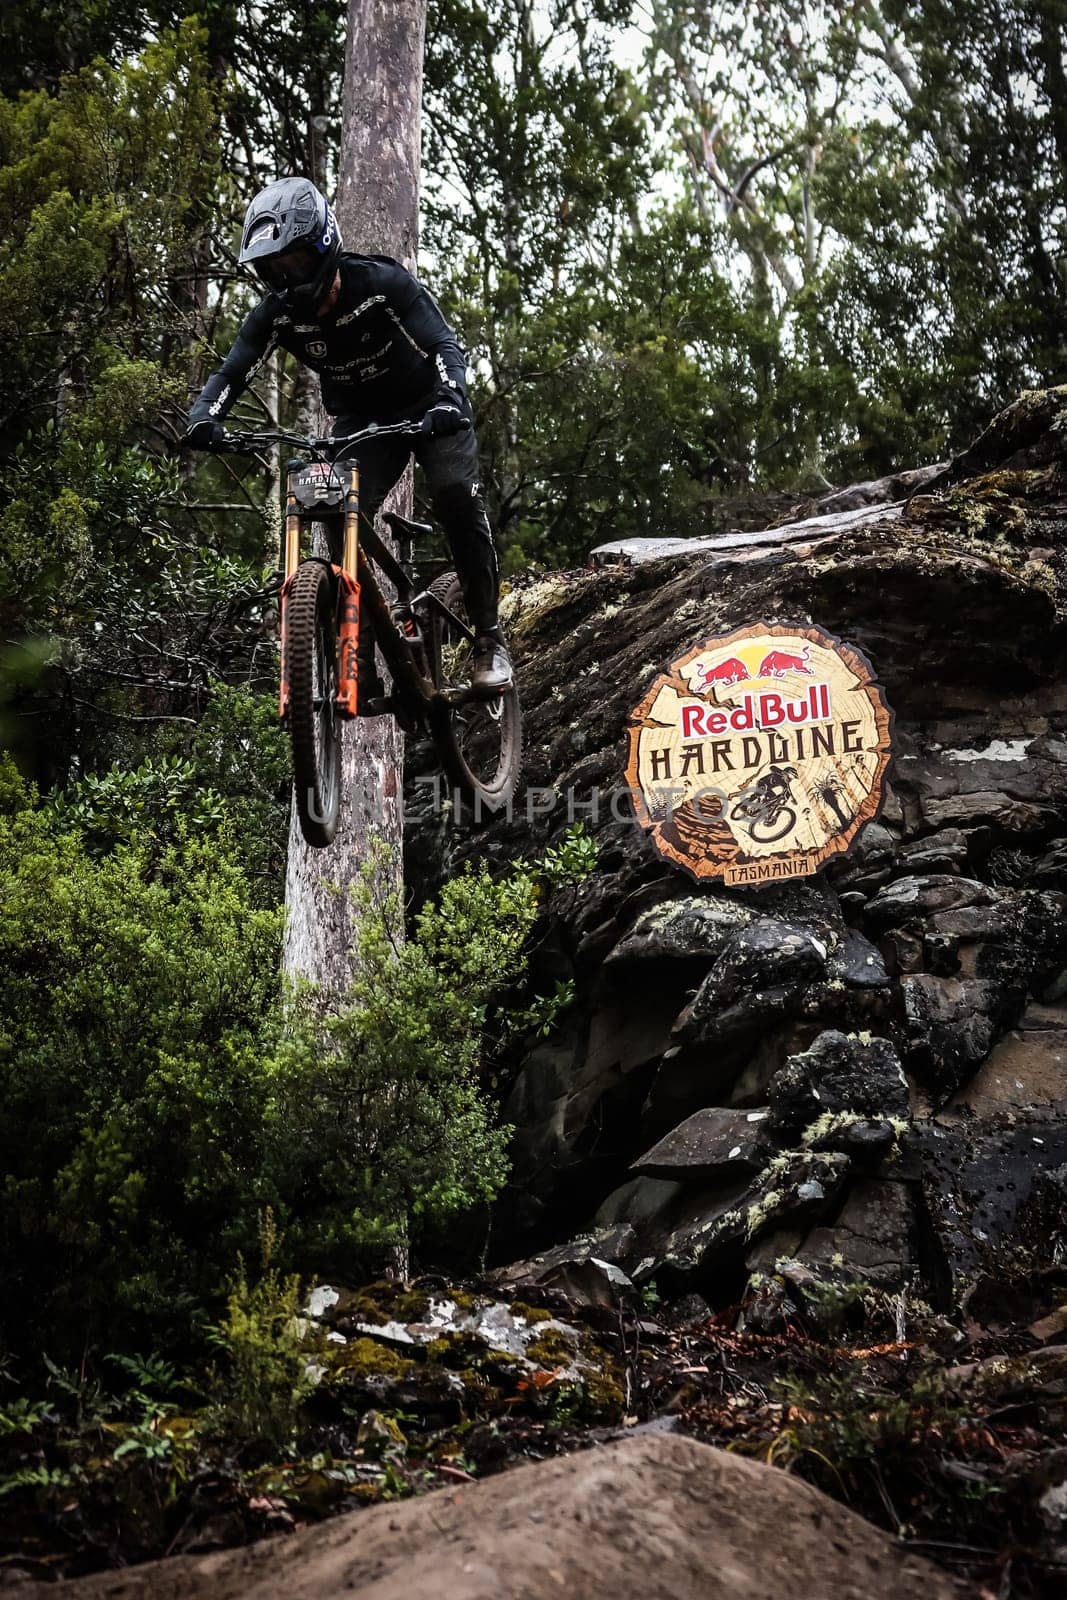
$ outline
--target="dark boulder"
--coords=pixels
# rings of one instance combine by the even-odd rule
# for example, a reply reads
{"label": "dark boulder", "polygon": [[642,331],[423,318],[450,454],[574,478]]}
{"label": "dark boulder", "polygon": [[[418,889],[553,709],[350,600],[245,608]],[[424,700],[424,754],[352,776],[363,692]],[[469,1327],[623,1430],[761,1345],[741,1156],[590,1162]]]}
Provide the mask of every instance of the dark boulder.
{"label": "dark boulder", "polygon": [[848,1035],[832,1030],[821,1033],[806,1052],[792,1056],[770,1085],[770,1112],[762,1132],[782,1145],[802,1141],[812,1145],[846,1131],[852,1126],[888,1124],[908,1118],[910,1106],[908,1085],[899,1058],[891,1043],[885,1039]]}
{"label": "dark boulder", "polygon": [[995,890],[978,881],[944,874],[902,876],[880,890],[867,906],[865,916],[869,927],[878,932],[921,925],[934,913],[963,906],[990,905],[998,898]]}
{"label": "dark boulder", "polygon": [[654,1177],[683,1179],[687,1182],[758,1170],[766,1164],[767,1152],[759,1137],[760,1127],[767,1114],[765,1110],[746,1110],[714,1107],[699,1111],[687,1119],[633,1164],[634,1171]]}
{"label": "dark boulder", "polygon": [[735,934],[755,921],[756,913],[751,907],[711,894],[666,901],[650,908],[639,916],[630,930],[609,953],[605,961],[605,969],[618,972],[678,963],[708,970],[721,954]]}
{"label": "dark boulder", "polygon": [[827,976],[830,982],[838,981],[853,989],[879,990],[888,986],[890,981],[883,956],[877,948],[856,929],[849,928],[839,944],[830,954],[827,969]]}
{"label": "dark boulder", "polygon": [[1047,1229],[1047,1202],[1042,1209],[1043,1174],[1067,1163],[1067,1104],[1018,1115],[1007,1113],[987,1120],[916,1123],[906,1138],[906,1155],[918,1176],[924,1199],[924,1252],[929,1293],[945,1308],[964,1305],[972,1288],[982,1278],[998,1275],[1006,1265],[1006,1255],[1030,1269],[1049,1264],[1055,1257],[1057,1234]]}
{"label": "dark boulder", "polygon": [[645,1261],[635,1268],[635,1279],[642,1280],[665,1268],[672,1275],[706,1275],[723,1259],[740,1253],[747,1244],[784,1225],[814,1222],[830,1209],[851,1165],[847,1156],[839,1152],[792,1151],[779,1156],[754,1182],[740,1189],[715,1195],[704,1202],[694,1200],[692,1215],[677,1227],[665,1244],[661,1261]]}
{"label": "dark boulder", "polygon": [[887,1289],[898,1290],[911,1282],[917,1270],[914,1205],[910,1186],[898,1181],[869,1178],[854,1184],[835,1222],[815,1227],[796,1252],[798,1259],[822,1278],[858,1278]]}
{"label": "dark boulder", "polygon": [[828,953],[826,945],[813,934],[801,928],[772,919],[762,919],[733,935],[695,996],[676,1021],[673,1034],[680,1043],[727,1041],[736,1036],[756,1033],[772,1019],[786,1013],[802,995],[805,986],[824,977]]}

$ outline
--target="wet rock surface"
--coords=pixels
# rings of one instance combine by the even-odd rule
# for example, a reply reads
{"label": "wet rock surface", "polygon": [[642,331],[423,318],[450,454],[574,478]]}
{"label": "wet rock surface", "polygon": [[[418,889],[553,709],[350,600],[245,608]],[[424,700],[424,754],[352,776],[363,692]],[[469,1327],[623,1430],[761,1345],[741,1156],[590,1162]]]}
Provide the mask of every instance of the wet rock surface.
{"label": "wet rock surface", "polygon": [[834,1224],[814,1228],[803,1243],[802,1259],[820,1280],[832,1282],[836,1276],[841,1282],[856,1277],[874,1285],[899,1291],[911,1281],[915,1273],[915,1218],[913,1198],[906,1183],[883,1179],[868,1179],[855,1182]]}
{"label": "wet rock surface", "polygon": [[732,937],[692,1000],[677,1020],[672,1031],[677,1041],[709,1044],[761,1031],[769,1019],[793,1008],[807,985],[824,975],[827,948],[811,933],[778,920],[763,918]]}
{"label": "wet rock surface", "polygon": [[707,1108],[689,1118],[634,1163],[634,1171],[663,1178],[709,1179],[728,1173],[758,1171],[767,1158],[759,1137],[761,1126],[769,1113],[765,1110],[749,1111],[725,1108]]}
{"label": "wet rock surface", "polygon": [[847,1035],[831,1029],[818,1035],[808,1050],[791,1057],[772,1080],[770,1088],[771,1112],[764,1130],[784,1146],[797,1138],[814,1147],[839,1135],[846,1136],[852,1127],[904,1119],[909,1115],[909,1089],[899,1058],[890,1042],[867,1034]]}
{"label": "wet rock surface", "polygon": [[1027,1112],[945,1123],[941,1120],[915,1125],[909,1137],[908,1163],[918,1174],[928,1228],[927,1278],[930,1295],[948,1310],[965,1306],[976,1284],[999,1273],[1009,1275],[1022,1264],[1059,1264],[1056,1233],[1031,1202],[1037,1190],[1038,1201],[1049,1170],[1059,1168],[1067,1161],[1067,1103]]}

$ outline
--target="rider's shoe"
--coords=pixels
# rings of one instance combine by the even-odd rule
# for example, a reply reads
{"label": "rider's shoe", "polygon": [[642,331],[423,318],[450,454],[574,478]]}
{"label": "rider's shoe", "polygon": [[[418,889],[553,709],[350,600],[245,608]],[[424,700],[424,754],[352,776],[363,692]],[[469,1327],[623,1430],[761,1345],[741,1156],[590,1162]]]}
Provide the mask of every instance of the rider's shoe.
{"label": "rider's shoe", "polygon": [[480,631],[476,637],[471,675],[471,687],[480,695],[491,697],[510,688],[513,682],[512,664],[506,643],[499,627]]}

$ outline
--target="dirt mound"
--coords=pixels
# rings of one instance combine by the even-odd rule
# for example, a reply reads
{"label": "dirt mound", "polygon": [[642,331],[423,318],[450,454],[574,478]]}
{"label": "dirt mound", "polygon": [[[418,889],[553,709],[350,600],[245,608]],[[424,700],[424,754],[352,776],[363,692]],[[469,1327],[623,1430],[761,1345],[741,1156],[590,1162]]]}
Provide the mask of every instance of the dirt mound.
{"label": "dirt mound", "polygon": [[858,1517],[788,1474],[681,1437],[652,1433],[569,1458],[525,1467],[499,1478],[399,1504],[384,1505],[284,1539],[218,1555],[180,1558],[58,1586],[27,1585],[23,1596],[164,1600],[269,1600],[321,1600],[358,1594],[372,1600],[530,1600],[613,1596],[615,1600],[742,1600],[866,1600],[871,1594],[901,1600],[959,1600],[971,1592]]}

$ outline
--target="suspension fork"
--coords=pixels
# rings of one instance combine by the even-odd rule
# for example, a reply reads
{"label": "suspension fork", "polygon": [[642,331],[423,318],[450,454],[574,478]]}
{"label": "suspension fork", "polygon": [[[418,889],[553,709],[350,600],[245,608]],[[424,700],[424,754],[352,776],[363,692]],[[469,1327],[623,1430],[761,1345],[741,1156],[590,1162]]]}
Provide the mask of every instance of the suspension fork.
{"label": "suspension fork", "polygon": [[[359,511],[359,469],[353,463],[349,470],[349,483],[345,492],[342,558],[340,564],[330,563],[338,588],[338,622],[339,626],[336,707],[343,717],[357,715],[358,701],[359,584],[358,573],[359,547],[358,523]],[[300,563],[302,520],[290,473],[287,490],[285,522],[284,575],[280,596],[280,676],[279,715],[283,720],[288,714],[290,693],[288,658],[288,609],[293,582]]]}
{"label": "suspension fork", "polygon": [[300,562],[300,519],[291,471],[287,479],[284,552],[284,576],[280,594],[280,671],[279,716],[283,720],[288,715],[290,694],[288,655],[288,608],[293,579]]}
{"label": "suspension fork", "polygon": [[358,573],[359,549],[359,468],[354,462],[350,467],[349,484],[345,494],[344,535],[341,566],[334,569],[339,588],[339,647],[337,709],[343,716],[354,717],[358,710],[358,663],[360,588]]}

